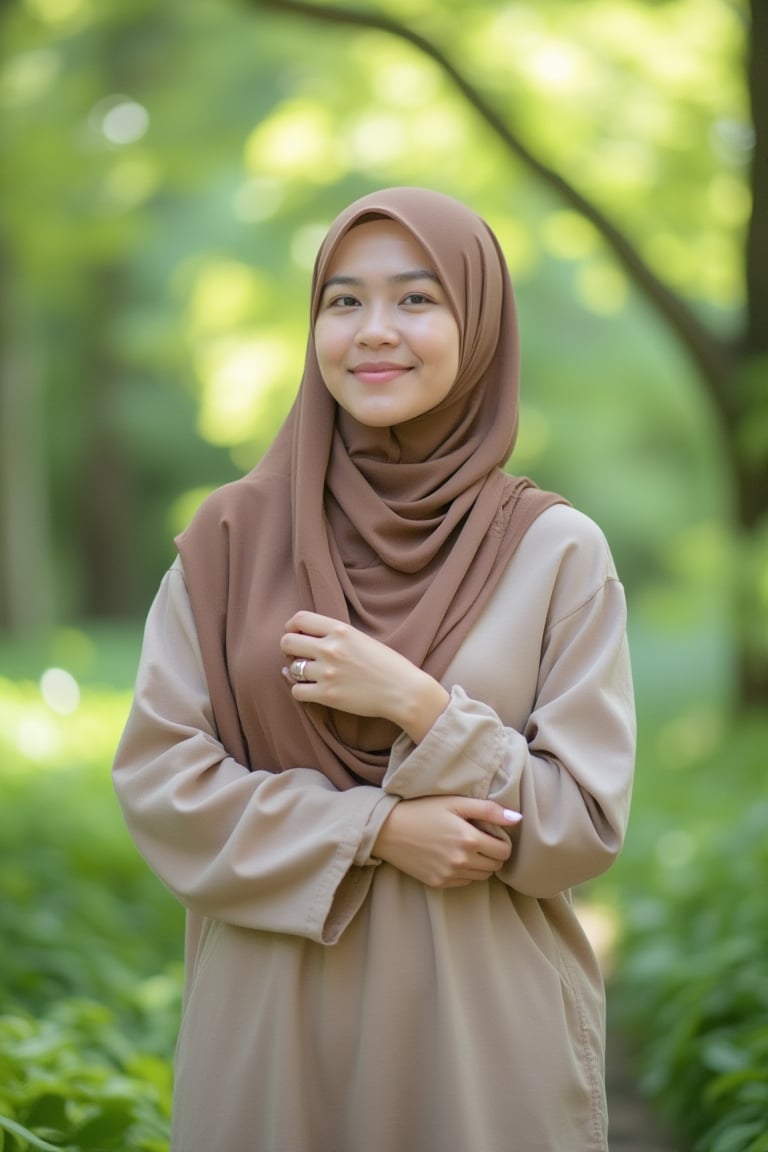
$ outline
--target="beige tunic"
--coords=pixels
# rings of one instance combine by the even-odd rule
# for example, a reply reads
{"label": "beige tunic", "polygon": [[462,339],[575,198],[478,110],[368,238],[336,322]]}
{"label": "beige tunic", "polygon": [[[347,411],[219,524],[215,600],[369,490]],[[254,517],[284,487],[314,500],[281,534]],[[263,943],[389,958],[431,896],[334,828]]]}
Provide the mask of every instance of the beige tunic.
{"label": "beige tunic", "polygon": [[[165,578],[148,620],[133,709],[116,759],[115,784],[129,826],[143,856],[188,909],[188,981],[178,1048],[172,1147],[177,1152],[600,1152],[607,1148],[603,1068],[604,997],[597,964],[572,908],[568,888],[604,872],[620,849],[628,814],[634,754],[634,711],[625,635],[625,601],[604,538],[589,518],[561,504],[546,511],[528,531],[495,592],[444,678],[451,702],[418,747],[402,736],[394,747],[383,787],[363,786],[341,793],[310,766],[278,774],[246,770],[226,755],[215,730],[183,573],[178,562]],[[489,797],[523,812],[510,859],[494,878],[459,889],[433,890],[370,857],[378,831],[397,799],[436,793]]]}

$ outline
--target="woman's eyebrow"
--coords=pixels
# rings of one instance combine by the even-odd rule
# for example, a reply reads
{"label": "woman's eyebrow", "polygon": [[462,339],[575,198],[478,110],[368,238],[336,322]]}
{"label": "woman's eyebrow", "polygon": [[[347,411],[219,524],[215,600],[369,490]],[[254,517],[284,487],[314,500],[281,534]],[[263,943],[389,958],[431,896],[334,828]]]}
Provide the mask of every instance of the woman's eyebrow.
{"label": "woman's eyebrow", "polygon": [[[439,277],[429,269],[416,269],[398,273],[388,278],[391,282],[396,283],[415,281],[426,279],[439,284]],[[356,286],[361,286],[364,282],[361,278],[340,274],[329,277],[323,285],[323,291],[333,285]]]}
{"label": "woman's eyebrow", "polygon": [[417,269],[412,271],[408,271],[397,274],[391,278],[395,282],[404,282],[414,280],[429,280],[438,284],[440,283],[438,276],[430,270],[426,269]]}

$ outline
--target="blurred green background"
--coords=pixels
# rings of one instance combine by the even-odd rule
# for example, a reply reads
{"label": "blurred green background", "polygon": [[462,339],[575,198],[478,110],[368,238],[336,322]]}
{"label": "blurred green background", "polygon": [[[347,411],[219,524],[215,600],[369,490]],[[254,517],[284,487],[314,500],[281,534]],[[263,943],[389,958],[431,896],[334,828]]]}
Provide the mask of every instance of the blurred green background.
{"label": "blurred green background", "polygon": [[757,0],[394,0],[333,6],[306,0],[6,0],[0,7],[0,955],[0,1147],[165,1150],[171,1057],[179,1004],[182,915],[131,847],[112,794],[108,770],[129,703],[144,617],[179,532],[206,491],[245,472],[259,459],[291,403],[303,364],[310,266],[326,225],[352,198],[388,184],[427,184],[467,201],[492,223],[506,252],[517,291],[523,346],[522,428],[511,468],[565,494],[605,529],[627,590],[641,747],[630,838],[618,866],[579,896],[611,939],[611,1010],[636,1052],[638,1075],[687,1146],[705,1152],[768,1152],[768,794],[768,3]]}

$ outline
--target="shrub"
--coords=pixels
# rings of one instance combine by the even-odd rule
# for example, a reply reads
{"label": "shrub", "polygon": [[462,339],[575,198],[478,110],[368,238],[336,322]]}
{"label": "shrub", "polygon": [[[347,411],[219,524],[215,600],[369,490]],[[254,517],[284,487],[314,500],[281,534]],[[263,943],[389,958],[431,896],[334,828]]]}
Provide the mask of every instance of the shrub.
{"label": "shrub", "polygon": [[[625,895],[625,927],[614,999],[618,1017],[636,1037],[643,1087],[660,1102],[675,1127],[691,1141],[695,1152],[768,1152],[768,906],[763,885],[768,874],[768,800],[762,798],[768,731],[763,721],[723,743],[711,762],[702,764],[689,794],[688,820],[677,824],[677,840],[667,840],[667,867],[646,867],[641,891],[639,874],[632,877]],[[736,795],[718,807],[716,790],[730,787]],[[744,812],[748,788],[758,797]],[[729,820],[734,801],[742,814]]]}
{"label": "shrub", "polygon": [[0,1148],[4,1132],[10,1148],[47,1150],[66,1149],[70,1152],[127,1152],[167,1152],[171,1097],[171,1069],[168,1061],[140,1050],[124,1035],[114,1014],[103,1005],[83,1000],[68,1000],[53,1008],[42,1021],[23,1013],[0,1017]]}
{"label": "shrub", "polygon": [[3,798],[0,808],[0,835],[4,859],[0,875],[0,970],[0,1012],[18,1006],[39,1013],[63,997],[99,998],[114,1005],[118,1000],[133,1012],[132,996],[141,979],[166,972],[173,961],[181,961],[183,942],[183,912],[141,860],[124,826],[111,784],[109,765],[128,704],[123,695],[103,690],[85,691],[76,715],[61,718],[44,710],[35,685],[0,683],[0,770]]}
{"label": "shrub", "polygon": [[183,913],[145,866],[126,832],[112,789],[108,766],[126,710],[126,695],[102,689],[85,689],[76,714],[62,717],[45,708],[36,685],[0,681],[0,766],[3,792],[0,820],[4,859],[0,882],[0,1150],[66,1149],[70,1152],[167,1152],[171,1097],[172,1055],[180,1010]]}

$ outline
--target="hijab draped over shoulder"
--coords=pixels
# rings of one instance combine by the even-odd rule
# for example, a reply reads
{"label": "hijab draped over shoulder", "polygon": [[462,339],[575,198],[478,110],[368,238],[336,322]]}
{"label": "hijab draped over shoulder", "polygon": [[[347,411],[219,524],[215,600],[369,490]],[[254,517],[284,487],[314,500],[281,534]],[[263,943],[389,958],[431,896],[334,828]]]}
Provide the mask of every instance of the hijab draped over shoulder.
{"label": "hijab draped over shoulder", "polygon": [[[341,789],[363,782],[381,783],[396,730],[391,723],[295,702],[281,672],[284,660],[279,644],[287,620],[300,608],[349,622],[392,647],[439,679],[492,592],[527,528],[545,508],[562,499],[502,470],[516,440],[519,408],[519,346],[515,302],[506,263],[490,227],[470,209],[447,196],[419,188],[394,188],[366,196],[349,206],[333,223],[317,255],[312,281],[311,324],[304,373],[294,405],[269,451],[249,475],[212,493],[177,542],[186,577],[217,727],[226,751],[251,769],[317,768]],[[453,388],[435,408],[398,426],[377,429],[362,425],[340,408],[326,389],[318,367],[312,333],[329,264],[343,235],[369,217],[398,221],[425,248],[448,298],[460,332],[459,372]]]}

